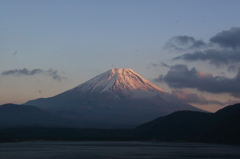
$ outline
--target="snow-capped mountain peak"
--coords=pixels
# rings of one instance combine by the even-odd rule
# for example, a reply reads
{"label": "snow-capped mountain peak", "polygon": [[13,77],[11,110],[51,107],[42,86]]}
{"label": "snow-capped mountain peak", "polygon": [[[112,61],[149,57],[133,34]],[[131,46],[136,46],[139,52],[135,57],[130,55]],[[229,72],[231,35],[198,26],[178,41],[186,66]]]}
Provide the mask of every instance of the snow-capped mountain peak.
{"label": "snow-capped mountain peak", "polygon": [[168,114],[178,110],[199,110],[199,109],[178,101],[168,99],[168,93],[159,88],[130,69],[112,69],[101,74],[74,88],[52,97],[35,99],[27,102],[26,105],[33,105],[54,113],[59,114],[63,117],[74,121],[73,123],[77,122],[77,126],[98,128],[102,126],[105,128],[113,127],[114,128],[125,127],[135,127],[140,124],[154,119],[160,116]]}
{"label": "snow-capped mountain peak", "polygon": [[130,94],[135,97],[143,97],[142,95],[148,92],[148,95],[159,94],[161,94],[165,92],[160,88],[150,82],[142,77],[131,69],[121,69],[115,68],[101,74],[78,86],[70,90],[69,91],[75,94],[90,93],[122,93],[128,95]]}

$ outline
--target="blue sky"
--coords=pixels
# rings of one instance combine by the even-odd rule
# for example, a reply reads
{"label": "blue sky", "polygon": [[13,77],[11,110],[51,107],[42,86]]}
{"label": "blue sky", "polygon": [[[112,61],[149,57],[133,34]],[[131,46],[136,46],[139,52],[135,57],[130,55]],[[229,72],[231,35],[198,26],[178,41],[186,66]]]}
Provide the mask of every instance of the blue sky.
{"label": "blue sky", "polygon": [[[194,38],[194,42],[198,40],[210,45],[210,39],[223,31],[231,32],[231,28],[239,28],[240,0],[213,0],[209,1],[185,0],[180,1],[176,0],[95,0],[72,0],[68,1],[60,0],[54,0],[50,1],[46,0],[37,1],[27,0],[0,0],[0,47],[0,104],[9,103],[23,103],[29,100],[42,97],[47,97],[55,95],[78,85],[95,76],[112,68],[130,68],[145,78],[154,82],[162,88],[170,92],[173,90],[184,91],[183,93],[200,96],[210,100],[215,101],[221,98],[221,102],[232,101],[240,101],[238,97],[232,96],[230,91],[215,92],[208,90],[201,90],[200,87],[190,87],[186,85],[177,87],[172,87],[171,83],[165,79],[160,83],[158,79],[160,74],[167,77],[167,73],[172,70],[169,68],[177,64],[187,65],[189,70],[194,67],[198,71],[211,74],[215,77],[222,76],[232,79],[237,75],[237,71],[229,71],[230,64],[226,65],[221,64],[217,65],[207,61],[195,60],[173,60],[171,59],[194,51],[188,48],[184,50],[174,49],[166,46],[174,37],[185,36]],[[215,110],[224,106],[211,103],[205,104],[194,104],[208,110]],[[237,63],[234,67],[239,67]],[[7,70],[12,72],[7,74]],[[214,43],[221,45],[217,42]]]}

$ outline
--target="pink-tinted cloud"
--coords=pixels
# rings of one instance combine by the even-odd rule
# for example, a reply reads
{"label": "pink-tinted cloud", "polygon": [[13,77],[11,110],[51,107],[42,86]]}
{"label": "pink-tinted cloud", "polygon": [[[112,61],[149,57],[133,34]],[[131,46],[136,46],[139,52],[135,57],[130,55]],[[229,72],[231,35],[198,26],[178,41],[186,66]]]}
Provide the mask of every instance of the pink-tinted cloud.
{"label": "pink-tinted cloud", "polygon": [[222,103],[218,101],[214,100],[209,100],[205,98],[205,97],[189,91],[183,90],[172,90],[171,95],[173,99],[176,99],[186,103],[195,104],[202,104],[200,105],[210,104],[225,105],[225,103]]}

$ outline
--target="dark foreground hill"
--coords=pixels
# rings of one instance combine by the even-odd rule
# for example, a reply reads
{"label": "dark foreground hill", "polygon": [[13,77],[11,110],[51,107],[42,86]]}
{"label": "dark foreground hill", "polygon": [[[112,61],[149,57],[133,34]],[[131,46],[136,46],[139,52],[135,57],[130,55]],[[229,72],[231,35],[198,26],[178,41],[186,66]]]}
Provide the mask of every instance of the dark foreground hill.
{"label": "dark foreground hill", "polygon": [[215,113],[209,113],[190,111],[178,111],[166,116],[158,118],[154,120],[139,126],[134,129],[91,129],[71,128],[52,126],[42,126],[44,127],[36,126],[29,126],[14,128],[0,128],[0,142],[16,141],[35,140],[62,140],[85,141],[96,140],[101,141],[105,140],[126,141],[140,141],[138,140],[145,141],[153,140],[160,141],[182,141],[205,142],[219,143],[234,144],[240,144],[240,104],[236,104],[224,108],[220,110]]}
{"label": "dark foreground hill", "polygon": [[224,108],[220,110],[215,113],[214,114],[209,123],[210,126],[207,127],[199,137],[198,140],[205,142],[224,143],[233,143],[240,144],[240,103],[238,104],[232,105]]}
{"label": "dark foreground hill", "polygon": [[5,104],[0,106],[0,128],[7,127],[14,127],[33,126],[49,126],[57,124],[60,124],[60,119],[54,115],[47,112],[41,109],[34,106],[19,105],[13,104]]}
{"label": "dark foreground hill", "polygon": [[195,137],[205,129],[207,121],[211,118],[213,114],[211,113],[198,112],[190,111],[178,111],[164,117],[160,117],[154,120],[147,123],[141,125],[136,128],[135,131],[136,134],[145,138],[160,140],[168,140],[172,141],[179,140],[186,140],[191,139]]}
{"label": "dark foreground hill", "polygon": [[157,118],[157,119],[141,125],[137,127],[134,131],[137,136],[147,139],[152,139],[170,141],[182,140],[193,141],[207,142],[222,143],[240,143],[240,104],[236,104],[224,108],[220,110],[215,113],[210,113],[187,111],[178,111],[166,116]]}

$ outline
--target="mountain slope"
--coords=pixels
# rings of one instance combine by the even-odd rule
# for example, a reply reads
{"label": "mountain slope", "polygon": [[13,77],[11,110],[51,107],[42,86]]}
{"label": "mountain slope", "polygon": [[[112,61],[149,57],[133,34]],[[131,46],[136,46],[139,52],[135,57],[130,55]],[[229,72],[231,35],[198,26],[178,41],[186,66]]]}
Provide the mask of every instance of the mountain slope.
{"label": "mountain slope", "polygon": [[133,127],[144,122],[150,121],[159,116],[163,116],[178,110],[190,110],[201,111],[201,110],[184,103],[165,100],[165,98],[168,94],[160,88],[145,79],[130,69],[112,69],[99,75],[80,85],[53,97],[33,100],[26,103],[28,105],[32,105],[37,106],[45,110],[59,114],[64,117],[75,119],[86,125],[90,124],[89,127]]}
{"label": "mountain slope", "polygon": [[5,104],[0,106],[0,127],[4,127],[23,126],[44,126],[57,124],[59,120],[58,118],[51,114],[34,106],[19,105],[13,104]]}

